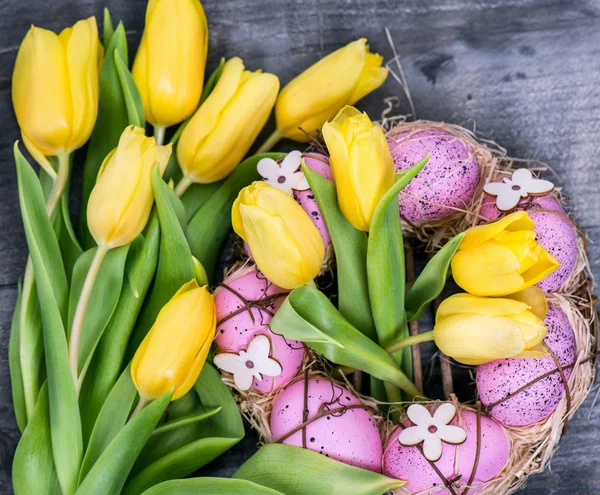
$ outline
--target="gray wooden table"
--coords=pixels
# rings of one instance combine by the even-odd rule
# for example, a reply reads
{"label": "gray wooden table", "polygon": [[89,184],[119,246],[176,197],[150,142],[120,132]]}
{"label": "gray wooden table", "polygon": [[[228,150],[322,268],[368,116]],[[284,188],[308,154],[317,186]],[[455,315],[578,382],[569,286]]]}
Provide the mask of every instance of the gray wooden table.
{"label": "gray wooden table", "polygon": [[[383,29],[388,27],[401,58],[419,118],[465,123],[505,146],[511,155],[546,162],[561,176],[560,184],[572,199],[572,211],[589,235],[592,263],[596,277],[600,276],[600,0],[207,0],[203,1],[210,27],[209,69],[213,68],[220,57],[241,56],[250,69],[260,68],[278,74],[283,83],[323,55],[358,37],[367,37],[372,47],[388,60],[394,56]],[[0,493],[11,493],[11,462],[19,435],[12,411],[7,352],[10,324],[18,283],[28,256],[19,213],[16,180],[12,159],[12,144],[19,136],[10,98],[11,74],[18,46],[30,24],[57,30],[81,18],[95,15],[101,19],[103,6],[109,6],[114,20],[124,20],[133,55],[143,28],[145,0],[1,0],[0,5],[0,439]],[[531,478],[523,493],[539,495],[600,493],[600,407],[593,408],[593,393],[572,421],[549,470]],[[256,438],[250,434],[237,448],[204,470],[214,475],[228,476],[255,450]],[[403,94],[399,85],[391,76],[385,86],[362,102],[362,107],[374,117],[381,114],[384,97]],[[404,103],[397,112],[408,111]]]}

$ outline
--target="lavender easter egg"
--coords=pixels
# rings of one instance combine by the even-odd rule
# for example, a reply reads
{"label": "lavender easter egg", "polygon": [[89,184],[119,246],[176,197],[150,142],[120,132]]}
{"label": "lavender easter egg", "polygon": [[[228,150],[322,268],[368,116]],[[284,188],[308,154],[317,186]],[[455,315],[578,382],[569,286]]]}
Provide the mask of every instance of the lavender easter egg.
{"label": "lavender easter egg", "polygon": [[431,152],[431,156],[423,169],[404,189],[399,195],[400,214],[410,222],[417,225],[446,218],[457,213],[457,209],[464,209],[474,196],[480,180],[480,168],[472,149],[458,137],[439,129],[433,129],[413,132],[398,133],[388,138],[388,142],[394,161],[396,172],[405,170],[417,163]]}
{"label": "lavender easter egg", "polygon": [[238,353],[247,349],[254,338],[260,335],[268,336],[270,344],[269,356],[281,365],[281,373],[277,376],[262,375],[262,380],[255,378],[252,385],[254,389],[266,393],[274,391],[286,384],[296,376],[300,370],[305,353],[305,348],[301,342],[289,340],[271,331],[269,325],[273,315],[281,305],[287,292],[268,281],[255,266],[243,268],[227,277],[215,292],[215,302],[218,321],[215,342],[217,353]]}
{"label": "lavender easter egg", "polygon": [[[311,189],[299,190],[292,188],[293,197],[296,201],[310,217],[312,221],[317,228],[323,240],[324,245],[327,253],[331,245],[331,240],[324,220],[316,199]],[[333,183],[333,179],[328,157],[322,154],[316,153],[303,153],[301,157],[309,168]],[[244,243],[244,249],[249,258],[253,259],[250,248],[247,243]],[[273,185],[278,185],[277,181],[263,178]],[[299,167],[301,162],[297,162]],[[282,163],[277,166],[282,166]]]}
{"label": "lavender easter egg", "polygon": [[[450,491],[444,488],[445,480],[451,480],[460,477],[455,484],[455,493],[460,493],[468,486],[472,486],[468,493],[476,493],[482,489],[477,487],[495,478],[504,468],[510,455],[511,441],[505,429],[494,420],[484,415],[480,416],[480,430],[477,429],[477,413],[463,409],[449,424],[461,426],[467,433],[466,441],[459,445],[443,444],[442,455],[434,464],[444,478],[439,475],[417,447],[409,447],[401,445],[398,440],[401,428],[393,432],[385,447],[383,458],[383,475],[407,481],[405,488],[415,493],[432,489],[437,494],[450,495]],[[480,445],[479,458],[475,467],[478,441]],[[406,426],[411,425],[408,419],[402,423]]]}
{"label": "lavender easter egg", "polygon": [[[557,371],[534,383],[507,399],[512,394],[546,373],[556,370],[556,364],[551,355],[541,359],[503,359],[477,366],[476,381],[477,389],[483,404],[491,407],[490,414],[501,423],[510,426],[524,426],[534,424],[547,418],[557,407],[565,392],[565,388],[560,373]],[[551,306],[545,319],[548,330],[545,342],[556,356],[563,367],[574,364],[576,356],[574,334],[567,317],[559,308]],[[572,369],[568,368],[563,371],[566,379],[570,377]]]}
{"label": "lavender easter egg", "polygon": [[[298,380],[280,392],[273,405],[270,420],[271,433],[275,442],[284,437],[296,428],[303,424],[303,412],[306,404],[308,411],[308,420],[305,428],[306,448],[347,464],[381,473],[382,444],[378,429],[370,412],[363,408],[346,408],[350,406],[360,406],[360,401],[346,389],[325,378],[310,378],[308,382],[305,399],[305,380]],[[299,430],[284,439],[282,443],[299,447],[303,447],[303,432]],[[330,412],[312,421],[322,408]]]}
{"label": "lavender easter egg", "polygon": [[[546,292],[552,292],[558,290],[568,279],[576,265],[578,254],[577,238],[574,227],[558,201],[553,196],[530,197],[531,201],[523,200],[518,210],[527,209],[535,224],[534,230],[537,235],[538,242],[560,262],[561,266],[554,272],[537,284],[542,289]],[[495,198],[486,195],[479,214],[491,221],[496,220],[501,214],[495,204]],[[542,209],[548,211],[534,211],[537,209]]]}

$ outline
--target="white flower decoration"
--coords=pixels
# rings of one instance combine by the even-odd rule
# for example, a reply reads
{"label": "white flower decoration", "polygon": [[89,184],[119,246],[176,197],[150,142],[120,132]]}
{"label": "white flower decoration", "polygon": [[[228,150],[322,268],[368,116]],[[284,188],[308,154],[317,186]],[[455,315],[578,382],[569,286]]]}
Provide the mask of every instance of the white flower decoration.
{"label": "white flower decoration", "polygon": [[420,404],[412,404],[407,411],[408,418],[416,425],[404,429],[400,434],[398,438],[400,444],[404,446],[414,446],[423,442],[423,454],[429,460],[434,462],[440,459],[442,455],[442,442],[453,444],[462,444],[466,439],[467,435],[465,430],[459,426],[449,425],[456,413],[456,407],[450,403],[444,403],[437,408],[433,416],[432,416],[427,408]]}
{"label": "white flower decoration", "polygon": [[550,181],[534,178],[533,174],[526,167],[515,171],[510,178],[505,177],[502,182],[497,182],[487,183],[484,187],[484,191],[488,194],[496,197],[496,202],[497,208],[501,211],[509,211],[516,207],[521,199],[531,195],[540,195],[550,193],[554,188],[554,184]]}
{"label": "white flower decoration", "polygon": [[293,194],[293,190],[308,190],[310,187],[303,173],[300,169],[302,161],[302,153],[299,151],[291,151],[284,159],[280,166],[275,160],[268,158],[264,158],[259,161],[257,165],[257,170],[267,183],[291,195]]}
{"label": "white flower decoration", "polygon": [[282,367],[277,361],[269,357],[271,344],[269,338],[264,335],[258,335],[252,339],[248,346],[247,350],[240,351],[239,354],[225,352],[214,355],[214,364],[222,370],[233,374],[234,381],[237,388],[241,390],[249,390],[255,377],[259,382],[263,380],[263,375],[274,377],[279,376],[282,372]]}

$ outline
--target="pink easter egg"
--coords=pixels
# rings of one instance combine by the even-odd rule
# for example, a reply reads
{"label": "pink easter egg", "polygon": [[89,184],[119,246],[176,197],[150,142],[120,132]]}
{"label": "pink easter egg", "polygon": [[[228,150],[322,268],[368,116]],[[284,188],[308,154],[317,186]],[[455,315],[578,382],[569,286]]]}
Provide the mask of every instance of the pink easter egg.
{"label": "pink easter egg", "polygon": [[[541,196],[522,200],[517,210],[528,210],[535,224],[534,230],[537,235],[538,242],[560,262],[561,266],[554,272],[537,284],[543,290],[549,293],[557,290],[567,281],[576,265],[578,254],[577,238],[573,224],[565,217],[566,213],[557,200],[551,196]],[[479,213],[491,221],[496,220],[502,213],[496,208],[495,197],[486,195]],[[548,211],[535,211],[537,207]]]}
{"label": "pink easter egg", "polygon": [[[307,381],[306,406],[308,410],[308,420],[314,417],[322,408],[333,413],[324,415],[305,426],[306,448],[344,463],[376,472],[381,472],[382,444],[378,429],[370,412],[364,408],[340,409],[347,406],[360,405],[360,401],[346,389],[325,378],[312,378]],[[271,432],[275,442],[303,423],[303,413],[305,406],[305,380],[300,380],[293,383],[279,393],[273,405],[270,420]],[[299,447],[303,447],[303,438],[302,429],[285,438],[282,443]]]}
{"label": "pink easter egg", "polygon": [[480,168],[472,149],[458,137],[439,129],[433,129],[413,132],[403,132],[388,138],[388,142],[394,160],[396,172],[406,170],[423,159],[430,152],[431,157],[423,169],[404,189],[399,195],[400,214],[410,222],[417,225],[446,218],[457,213],[457,209],[464,209],[474,196],[480,179]]}
{"label": "pink easter egg", "polygon": [[[317,228],[324,242],[325,249],[328,250],[331,244],[331,240],[324,220],[316,199],[312,191],[309,189],[304,191],[294,190],[293,193],[296,201],[310,217],[312,221]],[[333,179],[328,157],[319,153],[304,153],[302,157],[309,168],[333,183]],[[249,258],[253,259],[251,251],[247,243],[244,243],[244,249]]]}
{"label": "pink easter egg", "polygon": [[[554,412],[565,392],[564,384],[558,371],[536,382],[507,400],[497,403],[538,377],[556,369],[556,365],[551,355],[541,359],[520,359],[514,358],[497,360],[477,367],[476,380],[477,389],[483,404],[487,406],[493,405],[489,414],[501,423],[510,426],[526,426],[542,421]],[[560,309],[551,306],[544,321],[548,328],[548,332],[544,341],[554,353],[563,367],[575,362],[576,352],[574,334],[567,317]],[[573,368],[564,369],[565,378],[569,379]]]}
{"label": "pink easter egg", "polygon": [[[271,347],[270,356],[281,365],[282,371],[279,376],[273,377],[263,375],[262,381],[254,379],[253,388],[261,392],[267,393],[277,390],[296,377],[301,368],[305,353],[305,346],[300,342],[289,340],[271,331],[269,325],[273,315],[286,297],[287,291],[269,282],[255,266],[249,266],[241,269],[227,277],[214,293],[218,324],[215,338],[216,352],[226,352],[237,353],[248,348],[249,343],[258,335],[266,335],[270,340]],[[245,301],[254,302],[248,310]]]}
{"label": "pink easter egg", "polygon": [[[443,444],[442,457],[434,463],[444,479],[437,472],[417,447],[409,447],[401,445],[398,440],[401,428],[395,430],[386,444],[383,457],[383,475],[407,481],[406,488],[415,493],[435,488],[435,493],[447,495],[451,493],[448,489],[442,488],[445,484],[445,480],[452,480],[460,476],[454,485],[456,493],[462,493],[467,486],[473,486],[467,492],[473,494],[481,490],[485,483],[495,478],[505,467],[511,451],[511,441],[503,427],[492,419],[482,414],[480,418],[480,430],[478,435],[477,422],[477,414],[467,410],[463,410],[449,424],[461,426],[467,433],[467,440],[459,445]],[[477,451],[478,436],[480,444],[480,452],[473,480],[469,485],[475,466]],[[411,422],[407,419],[402,423],[406,426],[412,426]]]}

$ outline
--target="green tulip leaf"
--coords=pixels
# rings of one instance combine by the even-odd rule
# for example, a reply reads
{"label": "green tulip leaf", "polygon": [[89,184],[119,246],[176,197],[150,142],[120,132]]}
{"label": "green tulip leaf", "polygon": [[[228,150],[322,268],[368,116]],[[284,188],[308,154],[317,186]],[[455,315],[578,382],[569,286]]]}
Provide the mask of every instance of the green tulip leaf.
{"label": "green tulip leaf", "polygon": [[135,460],[148,440],[166,409],[172,397],[172,392],[168,392],[148,405],[126,423],[114,437],[104,450],[78,488],[76,495],[103,494],[119,494],[124,485]]}
{"label": "green tulip leaf", "polygon": [[367,235],[353,227],[344,217],[338,205],[336,189],[331,182],[312,170],[304,164],[303,170],[318,204],[327,227],[335,251],[338,286],[338,307],[341,314],[352,324],[372,340],[377,340],[377,335],[372,317],[368,289],[366,261],[367,251]]}
{"label": "green tulip leaf", "polygon": [[[210,365],[206,363],[192,391],[183,398],[173,403],[169,411],[170,421],[182,421],[196,413],[205,413],[216,408],[222,408],[219,412],[199,422],[191,422],[152,437],[140,455],[132,471],[132,475],[123,492],[124,495],[138,495],[152,486],[167,480],[188,476],[221,455],[240,441],[244,435],[244,428],[242,418],[235,401],[226,385],[222,382],[220,374]],[[158,428],[163,428],[170,423],[166,423]]]}
{"label": "green tulip leaf", "polygon": [[108,8],[104,8],[103,15],[103,42],[104,50],[106,53],[114,32],[114,29],[110,13]]}
{"label": "green tulip leaf", "polygon": [[[421,161],[403,173],[380,201],[374,213],[369,233],[367,256],[367,268],[369,293],[379,344],[383,347],[409,335],[404,306],[405,286],[405,268],[403,239],[399,215],[398,194],[418,173],[427,163],[429,155]],[[406,375],[412,378],[412,361],[409,347],[405,351],[394,355]],[[402,400],[397,390],[386,386],[390,402]]]}
{"label": "green tulip leaf", "polygon": [[15,495],[45,494],[52,495],[61,495],[61,490],[58,481],[54,463],[51,441],[49,403],[47,385],[43,384],[31,420],[25,429],[14,454],[12,473],[13,488]]}
{"label": "green tulip leaf", "polygon": [[137,348],[154,323],[159,312],[162,308],[183,285],[195,277],[195,271],[191,253],[183,230],[176,212],[171,201],[173,192],[160,176],[159,170],[155,167],[152,173],[152,183],[161,230],[159,255],[156,276],[149,298],[145,303],[141,315],[136,324],[128,349],[127,355],[132,358]]}
{"label": "green tulip leaf", "polygon": [[378,473],[348,465],[306,449],[282,444],[269,444],[261,447],[258,452],[245,462],[233,476],[234,479],[244,479],[281,492],[288,495],[342,494],[347,495],[382,495],[395,488],[402,487],[406,483],[401,480],[389,478]]}
{"label": "green tulip leaf", "polygon": [[167,422],[156,428],[153,433],[153,436],[157,436],[181,427],[193,424],[209,418],[221,411],[222,407],[214,407],[202,412],[191,414],[175,420]]}
{"label": "green tulip leaf", "polygon": [[63,493],[71,494],[75,491],[78,473],[83,453],[81,422],[75,386],[69,367],[67,344],[64,323],[67,308],[68,294],[67,279],[58,244],[52,225],[47,215],[40,183],[34,171],[15,145],[15,154],[21,210],[26,237],[35,273],[38,295],[43,323],[43,335],[49,398],[49,407],[53,455],[60,485]]}
{"label": "green tulip leaf", "polygon": [[192,184],[184,193],[181,198],[181,200],[185,208],[187,222],[189,222],[203,205],[217,192],[222,185],[224,181],[221,181],[209,184]]}
{"label": "green tulip leaf", "polygon": [[108,153],[116,147],[122,132],[129,125],[137,123],[130,121],[125,98],[116,65],[115,50],[117,50],[120,58],[126,67],[128,63],[128,54],[126,34],[123,24],[119,23],[111,36],[107,46],[105,46],[105,56],[100,74],[98,116],[88,145],[83,174],[82,197],[80,216],[80,236],[83,248],[88,249],[96,245],[87,226],[87,206],[90,194],[95,184],[100,167]]}
{"label": "green tulip leaf", "polygon": [[223,244],[231,230],[231,208],[241,189],[255,181],[261,179],[256,167],[258,162],[263,158],[271,158],[276,160],[285,154],[282,153],[267,153],[247,158],[227,177],[220,187],[198,210],[189,223],[187,237],[192,254],[202,263],[212,284],[214,284],[217,260]]}
{"label": "green tulip leaf", "polygon": [[285,495],[280,492],[264,487],[250,481],[222,478],[212,478],[207,477],[182,480],[174,480],[161,483],[143,492],[143,495],[196,495],[200,494],[221,495]]}
{"label": "green tulip leaf", "polygon": [[454,237],[449,241],[431,258],[406,295],[405,305],[408,321],[413,321],[419,318],[431,302],[441,294],[444,288],[448,275],[450,264],[454,255],[458,249],[465,233],[460,233]]}
{"label": "green tulip leaf", "polygon": [[80,484],[83,481],[98,459],[113,439],[127,422],[135,400],[137,392],[132,380],[130,365],[123,372],[108,396],[99,414],[91,434],[86,450],[79,475]]}
{"label": "green tulip leaf", "polygon": [[125,354],[130,336],[155,273],[157,263],[160,237],[160,227],[157,213],[154,209],[143,235],[145,249],[131,249],[136,242],[129,248],[125,270],[128,280],[136,279],[137,296],[131,284],[124,283],[117,306],[99,342],[83,382],[80,394],[80,406],[81,410],[84,442],[88,439],[99,412],[104,402],[123,370]]}
{"label": "green tulip leaf", "polygon": [[20,359],[20,316],[22,296],[22,287],[19,281],[17,297],[11,328],[8,353],[13,405],[16,420],[20,431],[23,432],[27,424],[27,415]]}
{"label": "green tulip leaf", "polygon": [[166,187],[168,188],[163,188],[164,192],[170,203],[172,208],[175,213],[180,226],[185,235],[187,228],[187,216],[186,209],[182,201],[170,187]]}
{"label": "green tulip leaf", "polygon": [[130,244],[125,267],[125,275],[129,283],[130,288],[135,297],[139,297],[139,291],[140,277],[145,265],[147,250],[147,245],[143,234],[141,234]]}
{"label": "green tulip leaf", "polygon": [[355,328],[343,317],[324,294],[314,287],[305,286],[292,290],[272,319],[270,326],[272,331],[283,336],[287,339],[301,341],[334,363],[363,371],[379,379],[393,384],[403,389],[412,398],[420,393],[405,375],[386,351]]}
{"label": "green tulip leaf", "polygon": [[145,119],[143,103],[141,96],[133,78],[126,64],[116,48],[114,50],[114,61],[121,87],[122,92],[125,102],[129,124],[141,127],[145,127]]}

